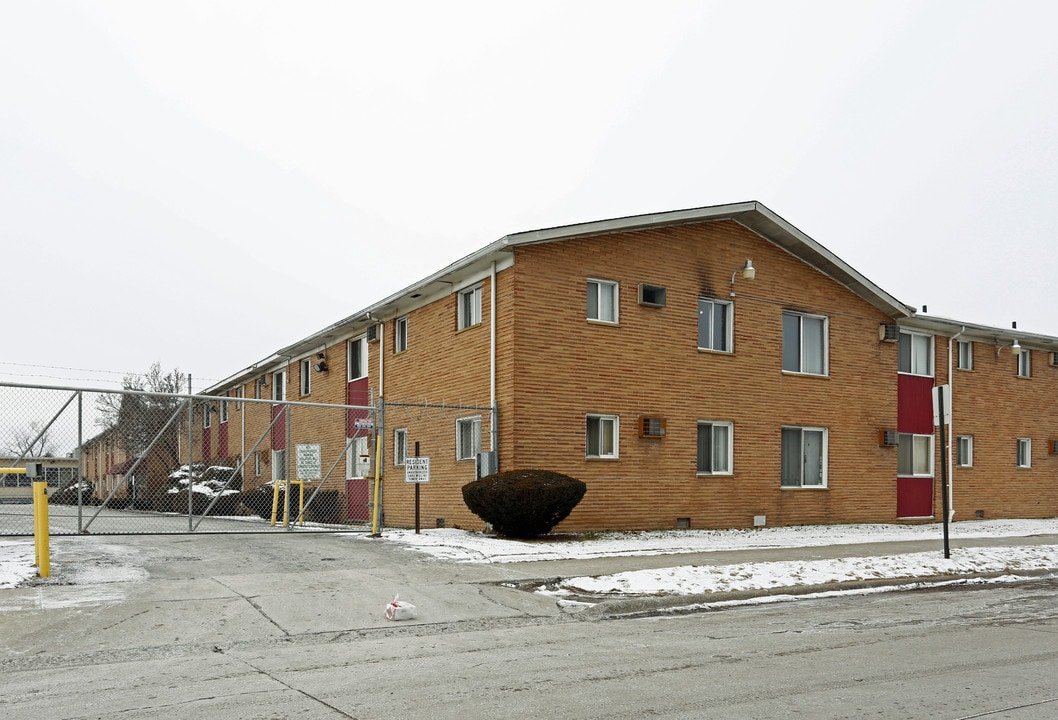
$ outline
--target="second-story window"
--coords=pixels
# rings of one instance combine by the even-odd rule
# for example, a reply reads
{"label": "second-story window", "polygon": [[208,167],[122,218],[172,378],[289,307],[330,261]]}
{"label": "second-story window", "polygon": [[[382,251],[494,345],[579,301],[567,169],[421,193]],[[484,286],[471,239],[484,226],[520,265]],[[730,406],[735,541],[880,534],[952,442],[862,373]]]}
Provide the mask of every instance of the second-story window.
{"label": "second-story window", "polygon": [[300,395],[305,396],[309,395],[311,391],[311,359],[304,359],[300,361]]}
{"label": "second-story window", "polygon": [[458,311],[457,326],[459,330],[482,323],[482,288],[479,284],[478,286],[461,291],[458,295]]}
{"label": "second-story window", "polygon": [[698,349],[726,352],[731,352],[732,348],[731,337],[731,328],[732,306],[731,302],[707,298],[700,298],[698,302]]}
{"label": "second-story window", "polygon": [[398,353],[406,351],[408,347],[408,317],[404,316],[395,320],[394,329],[395,340],[394,351]]}
{"label": "second-story window", "polygon": [[822,375],[828,375],[827,350],[827,317],[791,312],[783,312],[782,319],[783,336],[782,357],[782,370],[789,372]]}
{"label": "second-story window", "polygon": [[612,281],[589,279],[587,283],[587,320],[616,324],[618,320],[618,283]]}
{"label": "second-story window", "polygon": [[923,334],[901,331],[899,338],[899,350],[898,371],[902,373],[933,377],[933,336]]}
{"label": "second-story window", "polygon": [[1031,352],[1027,349],[1023,348],[1017,357],[1017,373],[1019,377],[1031,377]]}
{"label": "second-story window", "polygon": [[279,402],[285,401],[286,397],[286,388],[285,371],[276,371],[272,377],[272,400]]}

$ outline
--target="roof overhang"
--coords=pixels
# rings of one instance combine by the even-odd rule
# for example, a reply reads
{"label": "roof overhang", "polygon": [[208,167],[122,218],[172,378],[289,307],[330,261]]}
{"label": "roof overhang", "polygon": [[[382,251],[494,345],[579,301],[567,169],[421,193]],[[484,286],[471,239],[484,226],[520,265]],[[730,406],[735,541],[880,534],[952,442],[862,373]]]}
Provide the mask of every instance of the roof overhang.
{"label": "roof overhang", "polygon": [[374,304],[286,347],[208,388],[205,394],[215,394],[276,369],[294,358],[354,336],[372,324],[399,316],[452,290],[468,279],[489,271],[493,263],[506,268],[512,261],[512,250],[521,246],[689,224],[731,220],[784,250],[850,290],[886,315],[896,320],[912,316],[916,310],[891,296],[828,250],[759,202],[745,202],[641,215],[562,226],[508,235]]}
{"label": "roof overhang", "polygon": [[1058,351],[1058,337],[1026,332],[1011,328],[1002,328],[966,322],[937,316],[915,315],[915,316],[897,321],[900,327],[912,330],[916,330],[950,338],[992,344],[1011,344],[1016,338],[1020,345],[1037,349],[1052,351]]}

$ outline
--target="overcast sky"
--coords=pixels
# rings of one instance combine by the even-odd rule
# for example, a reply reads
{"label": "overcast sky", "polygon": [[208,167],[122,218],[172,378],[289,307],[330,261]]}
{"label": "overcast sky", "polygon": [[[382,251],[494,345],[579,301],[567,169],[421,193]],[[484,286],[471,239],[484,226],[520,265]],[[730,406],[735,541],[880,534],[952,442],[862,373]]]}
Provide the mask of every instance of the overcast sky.
{"label": "overcast sky", "polygon": [[506,234],[577,222],[758,199],[902,301],[946,317],[1058,336],[1056,228],[1058,220],[1058,3],[1050,2],[402,2],[0,2],[0,240],[4,264],[0,382],[109,386],[157,361],[193,374],[196,391],[430,274]]}

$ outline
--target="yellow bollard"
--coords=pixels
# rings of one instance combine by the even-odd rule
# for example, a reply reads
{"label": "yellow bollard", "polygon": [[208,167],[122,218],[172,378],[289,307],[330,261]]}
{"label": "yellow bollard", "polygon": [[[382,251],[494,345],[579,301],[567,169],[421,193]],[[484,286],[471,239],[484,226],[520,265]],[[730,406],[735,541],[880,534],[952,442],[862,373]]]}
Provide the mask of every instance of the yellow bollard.
{"label": "yellow bollard", "polygon": [[50,576],[50,538],[47,493],[46,489],[48,484],[44,481],[33,481],[34,528],[36,564],[38,568],[38,573],[41,578],[46,578]]}

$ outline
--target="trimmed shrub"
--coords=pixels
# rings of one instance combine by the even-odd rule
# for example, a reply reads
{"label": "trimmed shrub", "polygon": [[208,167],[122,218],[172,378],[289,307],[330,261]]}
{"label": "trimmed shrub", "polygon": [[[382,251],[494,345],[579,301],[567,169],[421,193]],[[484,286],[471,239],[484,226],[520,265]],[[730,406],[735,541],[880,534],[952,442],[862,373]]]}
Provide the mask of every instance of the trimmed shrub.
{"label": "trimmed shrub", "polygon": [[569,476],[545,470],[529,469],[503,472],[486,477],[463,486],[462,491],[464,500],[469,509],[491,525],[497,533],[511,537],[529,538],[548,533],[553,527],[566,518],[583,497],[587,488],[585,483]]}

